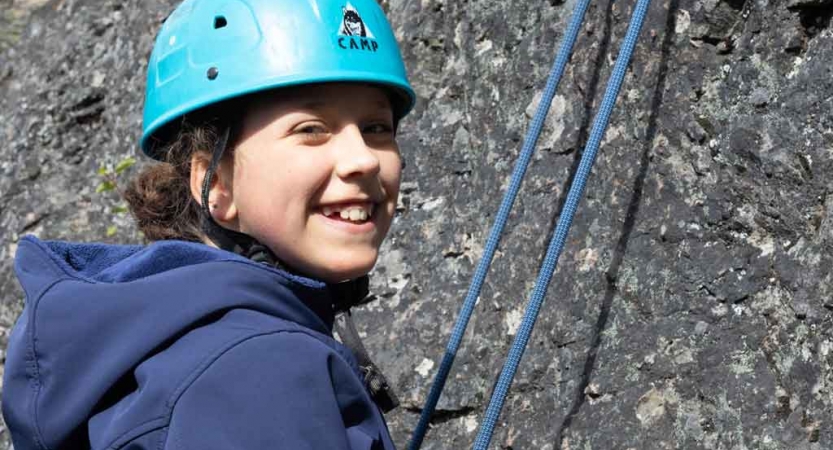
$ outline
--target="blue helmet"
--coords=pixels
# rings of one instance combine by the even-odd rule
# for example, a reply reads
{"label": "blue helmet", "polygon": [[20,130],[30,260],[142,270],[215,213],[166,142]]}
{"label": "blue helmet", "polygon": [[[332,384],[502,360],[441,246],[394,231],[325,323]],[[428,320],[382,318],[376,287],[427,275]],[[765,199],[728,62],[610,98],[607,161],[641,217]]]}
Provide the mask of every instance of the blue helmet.
{"label": "blue helmet", "polygon": [[185,0],[167,19],[159,32],[149,61],[146,90],[141,148],[149,156],[158,158],[159,145],[165,143],[165,131],[184,115],[223,101],[264,90],[304,84],[335,82],[356,82],[376,84],[388,88],[392,94],[395,116],[400,119],[413,108],[416,96],[408,82],[401,54],[389,23],[375,0]]}

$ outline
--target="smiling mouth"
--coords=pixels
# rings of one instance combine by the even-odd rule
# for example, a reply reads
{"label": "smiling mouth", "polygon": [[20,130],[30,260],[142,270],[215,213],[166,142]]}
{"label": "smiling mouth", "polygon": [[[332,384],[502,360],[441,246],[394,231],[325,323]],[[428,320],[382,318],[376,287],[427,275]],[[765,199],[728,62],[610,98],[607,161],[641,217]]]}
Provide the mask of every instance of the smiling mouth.
{"label": "smiling mouth", "polygon": [[322,212],[324,216],[330,219],[345,222],[359,224],[365,223],[372,218],[375,207],[375,203],[362,203],[360,204],[322,206]]}

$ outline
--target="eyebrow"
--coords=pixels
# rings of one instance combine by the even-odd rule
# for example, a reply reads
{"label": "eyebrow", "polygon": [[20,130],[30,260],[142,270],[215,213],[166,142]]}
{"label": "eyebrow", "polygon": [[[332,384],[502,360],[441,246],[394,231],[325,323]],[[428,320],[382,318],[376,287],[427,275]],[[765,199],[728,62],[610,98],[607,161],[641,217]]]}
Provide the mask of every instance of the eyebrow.
{"label": "eyebrow", "polygon": [[318,110],[323,109],[326,107],[326,103],[322,101],[314,100],[316,101],[311,101],[301,104],[301,108],[304,109]]}
{"label": "eyebrow", "polygon": [[[319,100],[313,100],[301,104],[301,108],[311,110],[319,110],[326,109],[329,105],[327,102]],[[378,109],[387,109],[391,108],[391,103],[380,100],[374,101],[369,105]]]}

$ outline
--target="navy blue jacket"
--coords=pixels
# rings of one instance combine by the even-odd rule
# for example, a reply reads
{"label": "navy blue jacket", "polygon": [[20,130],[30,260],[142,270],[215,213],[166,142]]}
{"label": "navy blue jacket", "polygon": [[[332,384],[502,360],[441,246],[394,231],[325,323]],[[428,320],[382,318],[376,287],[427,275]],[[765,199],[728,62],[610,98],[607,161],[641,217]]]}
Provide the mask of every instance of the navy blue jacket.
{"label": "navy blue jacket", "polygon": [[323,283],[294,276],[199,243],[159,242],[146,247],[46,242],[27,236],[20,241],[14,266],[26,294],[26,305],[10,337],[3,386],[3,413],[16,450],[99,449],[209,450],[306,449],[394,449],[383,418],[367,392],[352,353],[331,337],[333,318],[328,288]]}

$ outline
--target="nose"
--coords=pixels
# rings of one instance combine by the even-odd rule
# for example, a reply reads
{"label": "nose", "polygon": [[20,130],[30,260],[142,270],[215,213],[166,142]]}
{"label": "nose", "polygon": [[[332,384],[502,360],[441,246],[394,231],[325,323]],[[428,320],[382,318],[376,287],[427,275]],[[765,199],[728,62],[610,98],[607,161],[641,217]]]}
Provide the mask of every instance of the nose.
{"label": "nose", "polygon": [[336,150],[336,156],[337,160],[335,172],[337,176],[343,179],[360,176],[374,176],[378,174],[380,170],[380,161],[372,147],[368,146],[359,128],[354,126],[343,128]]}

